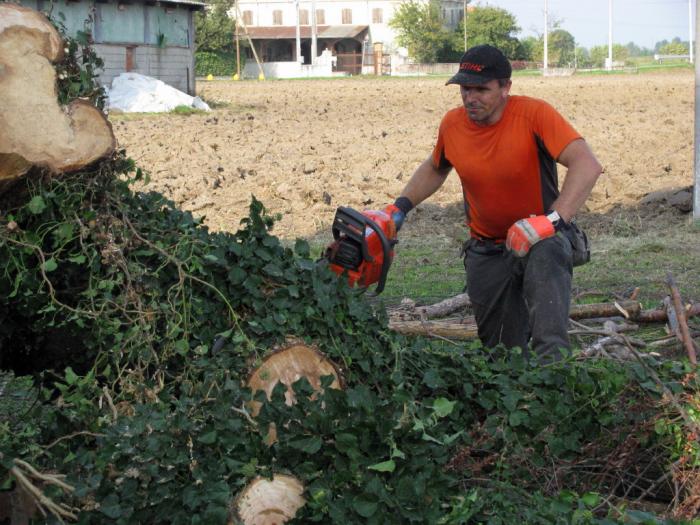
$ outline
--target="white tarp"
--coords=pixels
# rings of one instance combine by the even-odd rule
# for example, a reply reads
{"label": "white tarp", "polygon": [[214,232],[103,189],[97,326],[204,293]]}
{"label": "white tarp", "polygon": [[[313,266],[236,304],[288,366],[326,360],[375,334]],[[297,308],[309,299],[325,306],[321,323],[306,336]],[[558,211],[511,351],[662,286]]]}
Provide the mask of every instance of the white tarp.
{"label": "white tarp", "polygon": [[141,112],[168,112],[179,106],[185,106],[210,111],[209,106],[198,97],[192,97],[172,87],[157,79],[132,72],[126,72],[119,75],[113,79],[111,88],[107,89],[108,95],[107,110],[116,110],[128,113]]}

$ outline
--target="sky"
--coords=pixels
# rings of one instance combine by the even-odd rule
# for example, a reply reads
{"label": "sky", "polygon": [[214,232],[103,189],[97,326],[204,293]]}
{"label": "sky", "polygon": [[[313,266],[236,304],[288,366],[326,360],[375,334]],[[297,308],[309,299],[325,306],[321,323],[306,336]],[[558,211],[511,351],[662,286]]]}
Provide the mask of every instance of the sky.
{"label": "sky", "polygon": [[[642,47],[653,48],[656,43],[664,39],[670,41],[677,36],[686,42],[689,37],[689,0],[612,0],[613,42],[625,45],[631,41]],[[596,45],[608,45],[608,24],[609,0],[547,0],[549,19],[554,18],[561,21],[560,27],[573,35],[578,45],[589,48]],[[505,9],[514,15],[521,30],[517,37],[536,36],[543,33],[545,0],[471,0],[474,5],[499,7]],[[693,7],[693,40],[695,31],[695,0],[691,0]]]}

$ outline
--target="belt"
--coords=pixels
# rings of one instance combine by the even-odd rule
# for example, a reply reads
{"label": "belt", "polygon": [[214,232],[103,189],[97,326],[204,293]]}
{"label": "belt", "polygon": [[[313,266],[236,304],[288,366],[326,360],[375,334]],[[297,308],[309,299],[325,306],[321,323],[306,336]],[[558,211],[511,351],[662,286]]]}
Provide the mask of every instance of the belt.
{"label": "belt", "polygon": [[481,236],[472,232],[470,232],[471,239],[481,242],[486,243],[499,244],[503,244],[505,241],[505,239],[495,238],[490,238]]}

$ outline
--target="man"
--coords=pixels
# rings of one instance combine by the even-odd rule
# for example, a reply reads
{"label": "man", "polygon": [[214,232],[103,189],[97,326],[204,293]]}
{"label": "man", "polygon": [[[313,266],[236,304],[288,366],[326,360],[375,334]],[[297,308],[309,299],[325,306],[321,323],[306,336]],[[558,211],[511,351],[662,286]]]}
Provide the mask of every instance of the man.
{"label": "man", "polygon": [[[440,125],[437,143],[431,155],[419,166],[390,210],[399,228],[410,210],[434,193],[443,183],[453,167],[461,179],[471,237],[464,247],[467,288],[474,309],[480,339],[487,348],[502,344],[509,348],[518,347],[527,352],[529,340],[536,354],[556,359],[560,348],[570,348],[567,331],[572,275],[572,245],[575,233],[570,222],[589,195],[603,169],[586,143],[570,124],[546,102],[523,96],[511,96],[511,65],[496,47],[481,45],[469,49],[462,57],[459,71],[446,83],[459,85],[463,105],[446,113]],[[557,162],[568,168],[560,194],[557,179]]]}

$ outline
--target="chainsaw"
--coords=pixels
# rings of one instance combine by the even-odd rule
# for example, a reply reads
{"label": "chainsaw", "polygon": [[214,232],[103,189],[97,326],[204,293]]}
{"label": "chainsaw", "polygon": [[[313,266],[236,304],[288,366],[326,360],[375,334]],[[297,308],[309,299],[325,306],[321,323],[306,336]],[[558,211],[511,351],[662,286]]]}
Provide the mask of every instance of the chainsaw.
{"label": "chainsaw", "polygon": [[376,283],[375,293],[380,294],[384,288],[391,263],[394,255],[393,248],[397,241],[396,225],[390,214],[385,211],[366,210],[361,212],[348,207],[338,207],[332,227],[334,241],[326,248],[325,257],[331,270],[340,275],[346,273],[350,286],[356,285],[366,288]]}

